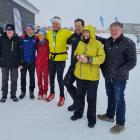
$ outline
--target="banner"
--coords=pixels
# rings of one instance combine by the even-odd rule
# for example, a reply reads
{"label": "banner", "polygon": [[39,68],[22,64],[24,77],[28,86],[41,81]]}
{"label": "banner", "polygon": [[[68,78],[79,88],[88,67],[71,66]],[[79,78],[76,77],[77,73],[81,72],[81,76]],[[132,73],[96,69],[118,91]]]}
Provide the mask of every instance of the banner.
{"label": "banner", "polygon": [[101,15],[100,17],[100,22],[103,29],[104,27],[104,19]]}
{"label": "banner", "polygon": [[21,20],[22,21],[20,13],[18,9],[17,8],[13,8],[13,12],[15,25],[15,31],[20,37],[23,33],[22,26]]}

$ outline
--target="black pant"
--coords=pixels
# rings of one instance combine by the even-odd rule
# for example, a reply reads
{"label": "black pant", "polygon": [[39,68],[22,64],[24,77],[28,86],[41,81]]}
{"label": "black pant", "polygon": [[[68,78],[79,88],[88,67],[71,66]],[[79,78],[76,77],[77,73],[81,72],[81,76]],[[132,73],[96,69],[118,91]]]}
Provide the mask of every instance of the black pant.
{"label": "black pant", "polygon": [[96,81],[91,81],[76,79],[77,85],[77,104],[76,111],[74,113],[75,115],[82,116],[84,111],[85,101],[85,96],[87,93],[87,101],[88,105],[87,116],[89,122],[96,123],[96,105],[97,95],[98,83],[100,82]]}
{"label": "black pant", "polygon": [[55,76],[57,72],[57,78],[59,86],[60,92],[60,96],[63,97],[64,97],[64,83],[63,76],[65,65],[65,61],[54,61],[50,60],[49,63],[49,69],[50,83],[50,91],[51,93],[55,93],[55,89],[54,91],[55,87]]}
{"label": "black pant", "polygon": [[1,91],[2,89],[2,95],[5,97],[7,97],[8,92],[8,88],[9,74],[10,72],[11,86],[11,93],[10,91],[11,97],[12,97],[16,96],[17,86],[18,72],[18,68],[11,68],[3,67],[2,69],[1,67],[2,75],[2,86]]}
{"label": "black pant", "polygon": [[29,90],[32,92],[34,92],[35,84],[35,63],[31,63],[27,64],[23,64],[23,69],[21,69],[21,91],[26,93],[26,81],[27,69],[29,73],[30,83]]}
{"label": "black pant", "polygon": [[64,83],[66,87],[68,92],[69,92],[70,95],[73,100],[74,104],[76,104],[77,95],[77,91],[75,90],[77,90],[75,86],[74,85],[74,81],[75,83],[76,79],[74,75],[74,73],[75,67],[71,65],[69,68],[67,73],[64,79]]}

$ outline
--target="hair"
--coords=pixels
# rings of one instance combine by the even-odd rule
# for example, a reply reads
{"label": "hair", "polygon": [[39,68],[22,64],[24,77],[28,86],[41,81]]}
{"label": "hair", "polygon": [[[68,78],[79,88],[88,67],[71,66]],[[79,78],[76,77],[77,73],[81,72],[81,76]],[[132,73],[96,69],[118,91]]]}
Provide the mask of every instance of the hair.
{"label": "hair", "polygon": [[110,26],[110,28],[114,26],[118,26],[122,28],[123,30],[123,23],[116,21],[118,22],[113,22]]}
{"label": "hair", "polygon": [[75,20],[75,24],[77,22],[81,22],[83,27],[84,25],[85,27],[85,23],[83,19],[78,18]]}

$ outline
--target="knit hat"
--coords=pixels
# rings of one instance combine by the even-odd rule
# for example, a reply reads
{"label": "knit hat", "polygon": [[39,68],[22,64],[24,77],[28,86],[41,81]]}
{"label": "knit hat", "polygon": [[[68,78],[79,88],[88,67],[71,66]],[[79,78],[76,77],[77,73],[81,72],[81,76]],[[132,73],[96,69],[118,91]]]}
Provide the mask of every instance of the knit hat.
{"label": "knit hat", "polygon": [[37,33],[40,34],[42,33],[45,37],[46,35],[46,28],[40,28],[39,32]]}
{"label": "knit hat", "polygon": [[27,24],[26,28],[30,27],[34,32],[34,30],[35,28],[33,24],[29,23],[31,24]]}
{"label": "knit hat", "polygon": [[51,23],[55,22],[59,22],[57,23],[61,24],[61,18],[57,16],[55,16],[51,19]]}
{"label": "knit hat", "polygon": [[15,31],[15,26],[12,24],[7,24],[6,26],[6,30],[10,30]]}

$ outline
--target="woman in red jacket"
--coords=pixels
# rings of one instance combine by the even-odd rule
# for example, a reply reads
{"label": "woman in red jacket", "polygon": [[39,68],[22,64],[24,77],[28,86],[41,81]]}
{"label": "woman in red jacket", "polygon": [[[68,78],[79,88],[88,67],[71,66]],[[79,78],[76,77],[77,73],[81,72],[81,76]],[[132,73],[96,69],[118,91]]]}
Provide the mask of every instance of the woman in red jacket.
{"label": "woman in red jacket", "polygon": [[45,39],[46,33],[46,31],[42,29],[43,30],[40,30],[38,34],[39,38],[39,41],[37,45],[37,49],[36,64],[36,68],[38,80],[38,86],[39,90],[38,97],[39,100],[46,100],[47,96],[48,86],[48,64],[49,50],[49,46],[48,46],[49,44],[47,40]]}

